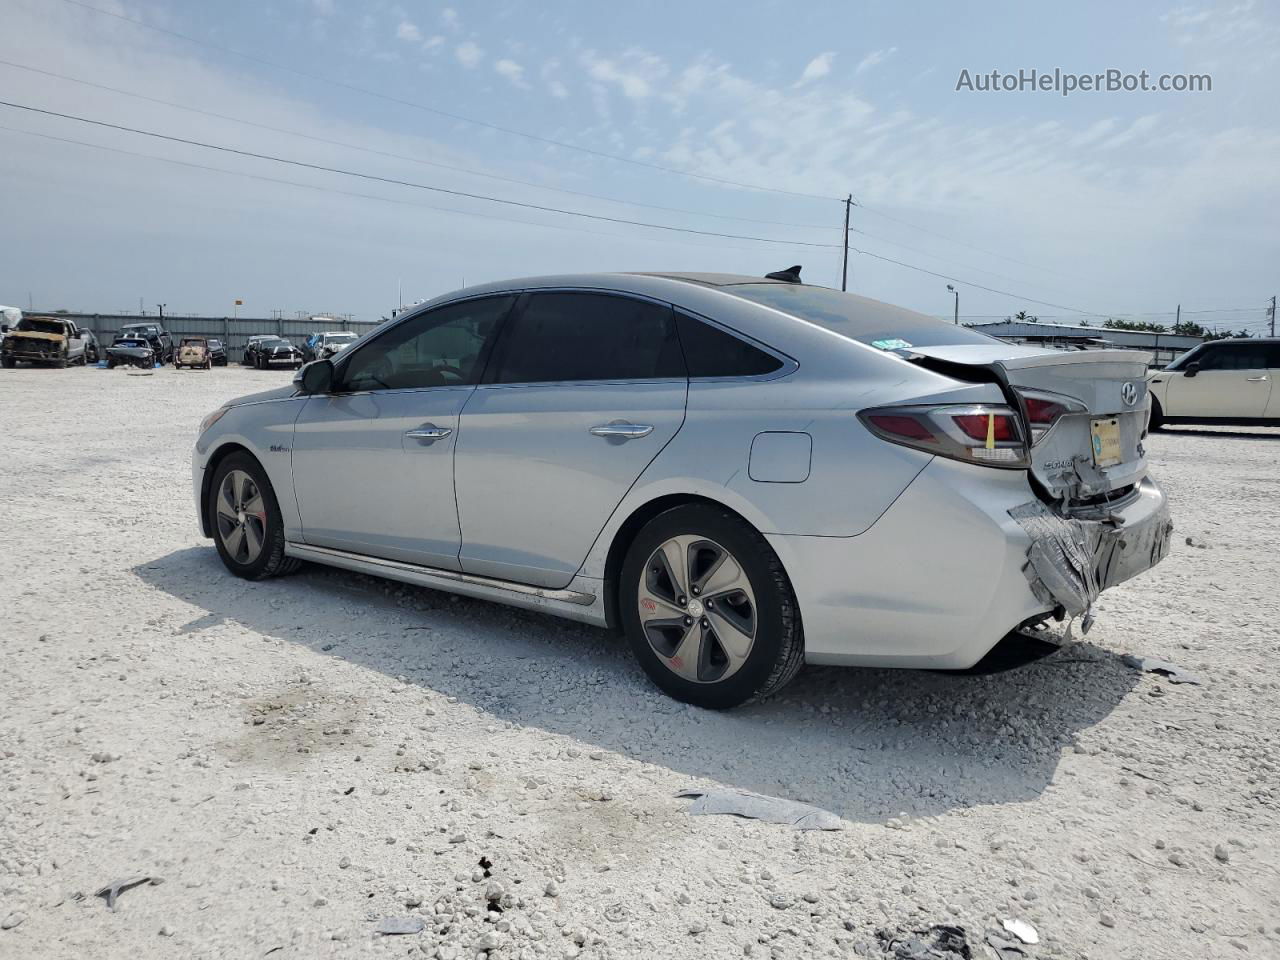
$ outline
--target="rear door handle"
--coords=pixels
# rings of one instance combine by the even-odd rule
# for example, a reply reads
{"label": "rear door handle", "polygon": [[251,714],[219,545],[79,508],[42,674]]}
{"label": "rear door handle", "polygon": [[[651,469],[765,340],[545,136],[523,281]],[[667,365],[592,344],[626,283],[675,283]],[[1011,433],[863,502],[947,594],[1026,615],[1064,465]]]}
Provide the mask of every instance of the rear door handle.
{"label": "rear door handle", "polygon": [[1246,379],[1246,382],[1268,382],[1268,376],[1261,376],[1259,377],[1251,377]]}
{"label": "rear door handle", "polygon": [[588,431],[594,436],[610,439],[625,440],[642,438],[650,434],[655,428],[651,425],[635,424],[624,421],[614,421],[607,424],[594,426]]}
{"label": "rear door handle", "polygon": [[445,438],[452,433],[452,428],[438,427],[431,424],[426,424],[421,427],[410,430],[405,433],[405,437],[418,440],[431,441]]}

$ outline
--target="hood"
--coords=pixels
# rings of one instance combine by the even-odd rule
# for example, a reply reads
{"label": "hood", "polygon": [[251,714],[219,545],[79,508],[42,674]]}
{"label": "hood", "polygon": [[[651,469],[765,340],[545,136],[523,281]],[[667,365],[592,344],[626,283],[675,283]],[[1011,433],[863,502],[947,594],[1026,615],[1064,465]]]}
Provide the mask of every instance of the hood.
{"label": "hood", "polygon": [[50,341],[60,343],[66,340],[65,335],[49,333],[38,331],[32,331],[12,330],[7,334],[10,337]]}
{"label": "hood", "polygon": [[297,387],[291,385],[260,392],[236,398],[226,405],[232,407],[256,403],[287,399],[295,396],[298,392]]}

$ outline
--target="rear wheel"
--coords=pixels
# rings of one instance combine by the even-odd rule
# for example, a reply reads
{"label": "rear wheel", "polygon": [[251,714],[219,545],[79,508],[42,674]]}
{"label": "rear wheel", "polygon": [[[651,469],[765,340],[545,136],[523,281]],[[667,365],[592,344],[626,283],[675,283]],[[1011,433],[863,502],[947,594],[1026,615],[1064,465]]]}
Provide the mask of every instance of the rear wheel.
{"label": "rear wheel", "polygon": [[0,367],[7,369],[13,369],[16,365],[16,361],[13,357],[7,357],[0,358]]}
{"label": "rear wheel", "polygon": [[776,692],[797,674],[803,663],[803,639],[797,602],[779,559],[762,536],[739,518],[719,508],[694,503],[667,510],[645,525],[629,550],[620,578],[618,610],[635,654],[651,679],[673,698],[711,709],[726,709]]}
{"label": "rear wheel", "polygon": [[235,453],[223,460],[217,467],[210,489],[207,507],[216,546],[224,565],[236,576],[253,580],[290,573],[300,567],[300,561],[284,556],[285,539],[279,503],[261,465],[247,454]]}

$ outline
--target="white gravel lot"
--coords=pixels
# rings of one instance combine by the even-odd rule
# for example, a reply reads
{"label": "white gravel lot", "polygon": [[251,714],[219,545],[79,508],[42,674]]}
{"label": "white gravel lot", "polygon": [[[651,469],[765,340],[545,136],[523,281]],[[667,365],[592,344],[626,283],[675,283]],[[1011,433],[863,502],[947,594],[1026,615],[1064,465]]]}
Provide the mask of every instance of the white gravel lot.
{"label": "white gravel lot", "polygon": [[[1178,431],[1149,440],[1153,469],[1171,497],[1177,529],[1173,553],[1157,570],[1105,595],[1091,636],[1019,671],[983,676],[810,668],[778,699],[719,715],[670,702],[647,683],[622,642],[602,632],[506,608],[314,567],[289,578],[249,584],[227,575],[194,521],[188,458],[196,423],[225,399],[285,382],[288,372],[196,371],[7,370],[0,373],[0,636],[0,956],[13,958],[334,957],[361,955],[515,958],[880,956],[875,930],[963,924],[978,958],[984,931],[1011,917],[1030,921],[1042,937],[1028,957],[1099,958],[1280,957],[1280,549],[1280,431]],[[729,817],[688,817],[676,791],[722,784],[812,802],[843,817],[844,831],[817,833]],[[1175,685],[1124,666],[1124,652],[1162,657],[1201,675],[1204,686]],[[164,879],[123,892],[114,913],[93,893],[111,881],[141,876]],[[381,937],[373,929],[385,917],[420,917],[423,933]]]}

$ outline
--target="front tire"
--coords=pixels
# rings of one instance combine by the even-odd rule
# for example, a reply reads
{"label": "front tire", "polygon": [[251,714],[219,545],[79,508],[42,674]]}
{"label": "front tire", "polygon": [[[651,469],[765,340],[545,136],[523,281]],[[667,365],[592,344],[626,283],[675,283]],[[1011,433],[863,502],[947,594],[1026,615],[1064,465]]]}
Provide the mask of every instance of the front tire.
{"label": "front tire", "polygon": [[690,503],[660,513],[642,529],[628,551],[619,582],[618,607],[622,624],[638,661],[655,684],[675,699],[710,709],[726,709],[773,694],[794,678],[803,664],[803,638],[798,605],[780,560],[761,535],[738,517],[721,508]]}
{"label": "front tire", "polygon": [[1151,408],[1148,429],[1149,433],[1159,431],[1164,427],[1164,417],[1162,408],[1159,401],[1153,396],[1151,398]]}
{"label": "front tire", "polygon": [[208,494],[207,509],[216,547],[225,566],[235,575],[244,579],[257,580],[293,572],[301,565],[299,560],[284,556],[285,540],[280,506],[269,480],[260,464],[248,454],[236,453],[224,459],[217,467]]}

